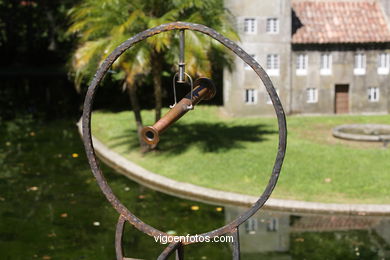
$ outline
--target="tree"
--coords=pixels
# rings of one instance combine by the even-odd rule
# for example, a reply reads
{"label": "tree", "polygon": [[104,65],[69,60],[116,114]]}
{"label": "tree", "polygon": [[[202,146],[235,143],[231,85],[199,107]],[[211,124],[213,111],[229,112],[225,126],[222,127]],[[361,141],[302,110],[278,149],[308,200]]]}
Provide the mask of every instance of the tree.
{"label": "tree", "polygon": [[[71,25],[68,32],[79,34],[79,44],[73,56],[72,64],[75,74],[76,85],[79,86],[85,76],[91,77],[100,63],[120,44],[137,33],[160,24],[177,21],[185,21],[208,25],[230,38],[237,39],[237,35],[234,30],[228,13],[223,4],[223,0],[211,0],[207,1],[197,0],[85,0],[70,10]],[[134,79],[142,76],[152,76],[154,88],[156,120],[161,117],[162,99],[162,75],[164,61],[171,66],[177,64],[179,52],[178,47],[178,35],[169,31],[149,38],[123,54],[113,65],[122,71],[124,86],[129,94],[136,120],[138,134],[143,127],[139,104],[136,95],[137,83]],[[191,43],[186,45],[186,67],[188,72],[194,75],[211,75],[211,63],[209,57],[210,52],[215,51],[220,53],[221,62],[229,64],[230,57],[220,44],[199,33],[187,31],[186,36],[186,41]]]}
{"label": "tree", "polygon": [[[67,10],[73,6],[78,0],[51,1],[47,0],[0,0],[0,100],[0,117],[11,119],[21,112],[48,117],[64,115],[77,110],[78,99],[73,89],[69,88],[72,82],[67,80],[65,66],[73,46],[73,37],[68,37],[64,34],[68,27]],[[58,85],[52,83],[60,81]],[[62,93],[62,96],[57,93]]]}

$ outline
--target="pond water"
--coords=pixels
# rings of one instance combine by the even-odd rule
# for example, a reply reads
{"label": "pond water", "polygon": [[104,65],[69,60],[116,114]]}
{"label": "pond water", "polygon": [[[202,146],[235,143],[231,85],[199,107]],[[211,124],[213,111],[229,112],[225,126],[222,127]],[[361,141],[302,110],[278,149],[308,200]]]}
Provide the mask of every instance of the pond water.
{"label": "pond water", "polygon": [[[28,117],[22,117],[11,122],[1,122],[0,137],[0,259],[115,259],[114,244],[114,233],[118,215],[101,193],[90,171],[75,124],[75,120],[60,120],[48,122],[41,122]],[[383,217],[312,215],[283,212],[261,211],[240,228],[240,232],[242,259],[390,259],[390,219]],[[146,222],[161,230],[179,234],[194,234],[204,232],[223,225],[246,209],[217,205],[210,205],[169,196],[143,187],[114,172],[106,166],[101,166],[113,190],[129,209]],[[126,225],[124,247],[126,256],[143,259],[155,259],[164,248],[149,237]],[[226,243],[205,243],[197,245],[192,245],[185,248],[186,259],[231,259],[231,247]]]}

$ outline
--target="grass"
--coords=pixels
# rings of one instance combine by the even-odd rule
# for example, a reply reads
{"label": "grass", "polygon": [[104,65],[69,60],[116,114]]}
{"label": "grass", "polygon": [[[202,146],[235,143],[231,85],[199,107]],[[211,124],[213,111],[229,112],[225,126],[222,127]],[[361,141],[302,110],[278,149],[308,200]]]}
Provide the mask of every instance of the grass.
{"label": "grass", "polygon": [[[198,106],[195,110],[191,111],[162,134],[158,151],[143,155],[139,152],[134,124],[133,114],[129,112],[114,113],[99,111],[94,113],[92,121],[93,134],[110,148],[151,171],[176,180],[216,189],[258,196],[262,193],[270,175],[276,155],[278,134],[276,119],[271,117],[247,118],[230,118],[221,114],[217,107],[207,106]],[[288,130],[288,139],[287,152],[279,181],[272,196],[276,198],[342,203],[371,203],[390,204],[390,148],[384,149],[380,143],[358,143],[332,138],[331,129],[337,125],[349,123],[390,123],[389,115],[367,116],[349,116],[292,116],[287,118]],[[144,125],[153,125],[153,111],[143,111]]]}

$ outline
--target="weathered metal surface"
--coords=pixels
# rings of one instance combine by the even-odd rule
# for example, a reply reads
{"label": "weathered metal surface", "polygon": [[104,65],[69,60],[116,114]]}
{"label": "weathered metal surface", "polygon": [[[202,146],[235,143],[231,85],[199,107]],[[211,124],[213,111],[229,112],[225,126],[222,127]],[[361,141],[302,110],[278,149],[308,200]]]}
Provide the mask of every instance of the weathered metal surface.
{"label": "weathered metal surface", "polygon": [[160,134],[189,111],[202,100],[208,100],[214,97],[216,92],[216,88],[211,80],[207,78],[199,78],[194,82],[195,88],[192,93],[189,93],[180,101],[165,115],[152,126],[147,126],[142,129],[141,134],[144,141],[149,144],[157,144],[160,140],[159,138]]}
{"label": "weathered metal surface", "polygon": [[175,259],[178,260],[183,260],[184,258],[184,246],[181,244],[180,244],[176,251],[176,255]]}
{"label": "weathered metal surface", "polygon": [[116,229],[115,240],[115,244],[116,256],[117,260],[123,260],[123,250],[122,246],[123,236],[125,221],[126,221],[124,217],[121,215],[120,214],[117,224]]}
{"label": "weathered metal surface", "polygon": [[179,54],[179,64],[178,78],[178,82],[181,83],[185,83],[185,43],[185,30],[180,30],[179,39],[180,39]]}
{"label": "weathered metal surface", "polygon": [[[166,248],[160,255],[157,259],[158,260],[165,260],[174,253],[179,251],[180,250],[182,254],[182,243],[180,242],[171,242]],[[178,253],[175,255],[177,256],[176,259],[180,259],[181,260],[183,258],[179,258],[183,255]]]}
{"label": "weathered metal surface", "polygon": [[240,260],[240,250],[239,233],[239,229],[237,226],[236,228],[232,230],[233,240],[233,251],[232,256],[233,260]]}
{"label": "weathered metal surface", "polygon": [[[91,131],[91,115],[93,102],[97,87],[106,73],[118,57],[124,52],[139,42],[157,34],[173,30],[191,30],[200,32],[207,35],[216,40],[233,52],[238,56],[252,68],[260,78],[269,94],[277,116],[279,132],[279,140],[278,149],[273,169],[267,185],[265,189],[259,198],[250,209],[239,216],[229,224],[209,232],[199,235],[206,237],[213,237],[235,232],[238,227],[261,208],[270,196],[275,186],[279,176],[285,155],[287,139],[287,131],[285,115],[282,105],[269,77],[261,66],[248,54],[234,42],[226,38],[214,30],[203,25],[183,22],[174,22],[155,27],[142,32],[132,37],[117,47],[104,61],[96,73],[88,89],[85,99],[83,113],[83,139],[86,152],[91,169],[97,181],[99,186],[107,199],[122,217],[136,228],[141,231],[150,236],[169,236],[164,232],[158,230],[139,219],[124,206],[113,193],[101,171],[93,147]],[[193,243],[187,241],[181,245]],[[195,238],[188,241],[196,241]]]}

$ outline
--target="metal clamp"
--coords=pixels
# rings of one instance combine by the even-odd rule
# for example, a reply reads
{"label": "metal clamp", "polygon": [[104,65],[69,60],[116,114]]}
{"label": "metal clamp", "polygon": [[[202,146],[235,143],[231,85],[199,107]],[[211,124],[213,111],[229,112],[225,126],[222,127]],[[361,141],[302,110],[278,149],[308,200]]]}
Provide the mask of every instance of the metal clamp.
{"label": "metal clamp", "polygon": [[[177,102],[176,89],[176,78],[179,74],[178,72],[174,74],[173,81],[173,86],[174,100],[174,104],[169,106],[171,109],[176,106]],[[184,75],[188,77],[191,87],[191,95],[190,93],[191,101],[193,98],[193,81],[191,77],[188,73],[184,72]],[[188,110],[192,110],[193,109],[193,105],[188,105],[187,108]],[[184,82],[186,82],[185,80]]]}

